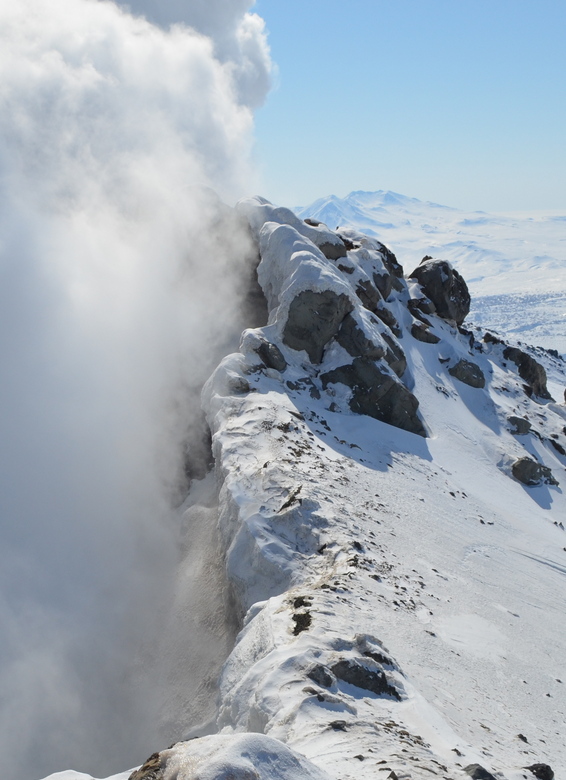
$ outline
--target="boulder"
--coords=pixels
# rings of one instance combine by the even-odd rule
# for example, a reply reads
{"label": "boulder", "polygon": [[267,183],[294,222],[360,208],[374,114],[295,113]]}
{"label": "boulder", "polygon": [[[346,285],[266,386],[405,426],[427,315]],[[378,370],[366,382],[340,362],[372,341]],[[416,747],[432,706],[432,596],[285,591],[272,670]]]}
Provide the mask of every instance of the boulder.
{"label": "boulder", "polygon": [[417,414],[418,400],[399,380],[383,367],[377,365],[368,358],[354,358],[352,364],[340,367],[320,376],[325,389],[329,383],[341,383],[352,389],[350,407],[355,413],[364,414],[404,430],[426,437],[425,429]]}
{"label": "boulder", "polygon": [[469,312],[471,300],[467,286],[463,278],[447,261],[424,258],[420,265],[414,270],[410,277],[417,280],[421,286],[425,294],[435,306],[437,314],[444,319],[456,322],[460,326]]}
{"label": "boulder", "polygon": [[305,290],[297,295],[291,303],[283,333],[283,343],[295,350],[306,350],[312,363],[320,363],[325,345],[335,336],[342,322],[347,314],[352,311],[353,306],[347,295],[328,290],[321,292],[315,292],[311,290]]}
{"label": "boulder", "polygon": [[558,485],[557,480],[553,477],[551,469],[529,457],[522,457],[513,463],[512,468],[512,475],[520,482],[528,486],[537,486],[543,484]]}
{"label": "boulder", "polygon": [[474,388],[481,388],[485,387],[485,377],[482,371],[478,365],[462,358],[458,363],[448,369],[448,372],[454,377],[460,381]]}
{"label": "boulder", "polygon": [[259,345],[254,350],[258,355],[266,367],[282,372],[286,369],[287,363],[280,349],[274,344],[261,337]]}
{"label": "boulder", "polygon": [[532,426],[530,422],[525,418],[512,415],[507,418],[508,423],[514,428],[510,432],[515,435],[524,435],[530,432]]}
{"label": "boulder", "polygon": [[379,669],[369,669],[357,659],[345,659],[334,664],[331,669],[336,678],[356,687],[369,691],[378,695],[387,695],[399,700],[401,698],[396,688],[388,682],[387,678],[383,670]]}
{"label": "boulder", "polygon": [[440,339],[436,335],[431,332],[427,326],[423,323],[413,323],[411,330],[411,335],[416,339],[424,343],[434,344],[439,343]]}
{"label": "boulder", "polygon": [[529,771],[539,780],[554,780],[555,775],[552,769],[548,764],[541,763],[537,763],[532,765],[524,768]]}
{"label": "boulder", "polygon": [[471,764],[464,768],[464,771],[474,780],[496,780],[493,774],[488,771],[483,767],[477,763],[475,764]]}
{"label": "boulder", "polygon": [[336,337],[336,341],[353,357],[367,357],[373,360],[379,360],[385,356],[386,350],[380,345],[376,345],[367,337],[351,315],[349,313],[343,321]]}
{"label": "boulder", "polygon": [[528,385],[532,390],[533,394],[545,400],[553,400],[547,389],[546,383],[547,379],[546,372],[543,366],[539,363],[527,353],[515,347],[507,347],[503,352],[504,358],[513,362],[518,368],[519,375]]}

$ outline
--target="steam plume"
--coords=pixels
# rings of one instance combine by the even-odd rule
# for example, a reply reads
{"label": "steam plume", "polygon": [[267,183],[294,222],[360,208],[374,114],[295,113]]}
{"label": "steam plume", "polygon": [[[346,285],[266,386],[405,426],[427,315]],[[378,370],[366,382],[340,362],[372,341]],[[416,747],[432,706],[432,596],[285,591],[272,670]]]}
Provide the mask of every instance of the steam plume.
{"label": "steam plume", "polygon": [[177,559],[175,518],[170,501],[182,472],[182,450],[196,418],[194,395],[238,325],[242,273],[251,248],[246,233],[221,207],[211,189],[229,202],[253,186],[248,161],[252,129],[251,109],[263,99],[269,78],[269,59],[261,22],[243,0],[185,3],[192,11],[182,18],[183,3],[132,3],[132,12],[104,0],[21,0],[0,3],[0,294],[1,404],[0,537],[4,556],[0,574],[0,691],[0,746],[5,780],[30,780],[70,766],[100,776],[139,763],[156,744],[152,646]]}

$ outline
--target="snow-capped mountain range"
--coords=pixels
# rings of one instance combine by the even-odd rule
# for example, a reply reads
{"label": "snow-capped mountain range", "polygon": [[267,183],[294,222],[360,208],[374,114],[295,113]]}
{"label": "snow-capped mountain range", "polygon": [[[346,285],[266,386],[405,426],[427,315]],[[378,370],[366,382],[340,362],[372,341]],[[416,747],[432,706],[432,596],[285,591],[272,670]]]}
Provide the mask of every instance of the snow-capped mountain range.
{"label": "snow-capped mountain range", "polygon": [[[470,300],[464,278],[447,263],[435,258],[414,266],[374,237],[352,228],[329,229],[310,215],[308,223],[258,197],[239,203],[238,212],[248,221],[261,256],[257,275],[270,313],[265,326],[244,331],[238,352],[225,357],[203,390],[203,404],[212,434],[215,471],[194,486],[180,512],[187,529],[197,516],[216,524],[225,570],[224,619],[239,617],[241,630],[221,672],[216,705],[208,723],[181,723],[173,746],[153,754],[139,770],[118,775],[112,780],[375,780],[431,780],[559,780],[565,764],[566,636],[563,625],[566,590],[566,421],[564,361],[542,349],[520,348],[479,327],[465,327]],[[51,780],[86,780],[87,776],[63,771]],[[179,562],[179,582],[190,575],[190,558]]]}
{"label": "snow-capped mountain range", "polygon": [[295,210],[301,218],[314,218],[331,226],[352,227],[381,240],[402,258],[405,265],[415,267],[425,255],[444,258],[454,264],[466,279],[472,295],[471,321],[507,334],[566,353],[566,215],[561,212],[529,214],[491,214],[483,212],[468,212],[386,191],[369,192],[354,191],[342,199],[332,195]]}

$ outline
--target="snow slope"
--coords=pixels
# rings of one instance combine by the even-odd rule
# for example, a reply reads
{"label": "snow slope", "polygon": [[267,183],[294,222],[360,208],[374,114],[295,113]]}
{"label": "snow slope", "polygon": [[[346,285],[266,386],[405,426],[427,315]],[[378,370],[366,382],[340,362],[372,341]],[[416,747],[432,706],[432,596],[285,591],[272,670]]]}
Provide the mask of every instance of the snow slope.
{"label": "snow slope", "polygon": [[[551,400],[535,395],[502,344],[422,309],[429,304],[417,282],[405,279],[381,243],[349,230],[346,248],[328,228],[303,225],[291,212],[255,198],[241,205],[262,252],[258,275],[271,311],[267,326],[243,333],[239,352],[225,358],[205,387],[202,400],[212,432],[219,496],[218,529],[241,631],[221,674],[216,716],[174,746],[153,756],[131,780],[331,779],[450,780],[511,780],[560,777],[565,764],[566,640],[563,617],[566,599],[566,408],[561,402],[566,376],[563,362],[540,350],[526,353],[547,366]],[[348,385],[344,378],[361,364],[412,411],[386,423],[388,410],[376,400],[375,417],[353,411],[362,379]],[[529,487],[513,476],[514,463],[527,456],[551,471]],[[452,374],[464,360],[483,374],[486,385],[473,387]],[[530,432],[519,434],[511,416],[530,422]],[[79,773],[64,773],[51,780],[85,780]],[[388,292],[384,299],[372,286],[376,277]],[[350,313],[333,319],[338,305]],[[306,348],[290,347],[301,337]]]}
{"label": "snow slope", "polygon": [[331,226],[353,227],[378,238],[400,256],[407,271],[411,271],[425,255],[443,258],[454,264],[466,279],[472,293],[473,305],[470,320],[481,325],[566,354],[566,215],[559,213],[538,213],[490,214],[483,212],[467,212],[389,192],[372,192],[354,191],[342,199],[332,195],[295,210],[300,217],[317,219]]}

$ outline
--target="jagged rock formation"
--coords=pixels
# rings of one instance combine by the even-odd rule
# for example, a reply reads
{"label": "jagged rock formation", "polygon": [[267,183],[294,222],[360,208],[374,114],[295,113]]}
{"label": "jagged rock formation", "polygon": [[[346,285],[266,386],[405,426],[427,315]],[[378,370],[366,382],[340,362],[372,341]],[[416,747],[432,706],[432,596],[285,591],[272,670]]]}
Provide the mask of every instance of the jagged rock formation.
{"label": "jagged rock formation", "polygon": [[[243,626],[221,675],[216,719],[191,735],[208,734],[160,751],[135,779],[168,780],[269,780],[370,780],[382,776],[391,780],[548,778],[564,750],[558,715],[566,704],[560,669],[564,647],[554,628],[559,620],[565,538],[556,519],[565,506],[566,410],[539,392],[524,393],[524,379],[496,340],[476,341],[473,332],[459,328],[469,306],[462,277],[441,261],[425,261],[421,278],[404,279],[398,260],[380,242],[352,230],[332,231],[314,220],[307,224],[262,199],[249,199],[238,206],[249,221],[261,259],[257,274],[270,311],[267,326],[244,331],[238,352],[225,358],[204,388],[203,403],[210,426],[220,501],[218,524],[234,610]],[[532,475],[519,483],[523,469]]]}
{"label": "jagged rock formation", "polygon": [[435,260],[429,257],[425,257],[417,268],[411,273],[410,278],[415,279],[420,283],[423,291],[433,304],[438,315],[445,319],[454,321],[460,326],[469,313],[471,300],[467,286],[460,274],[445,260]]}

